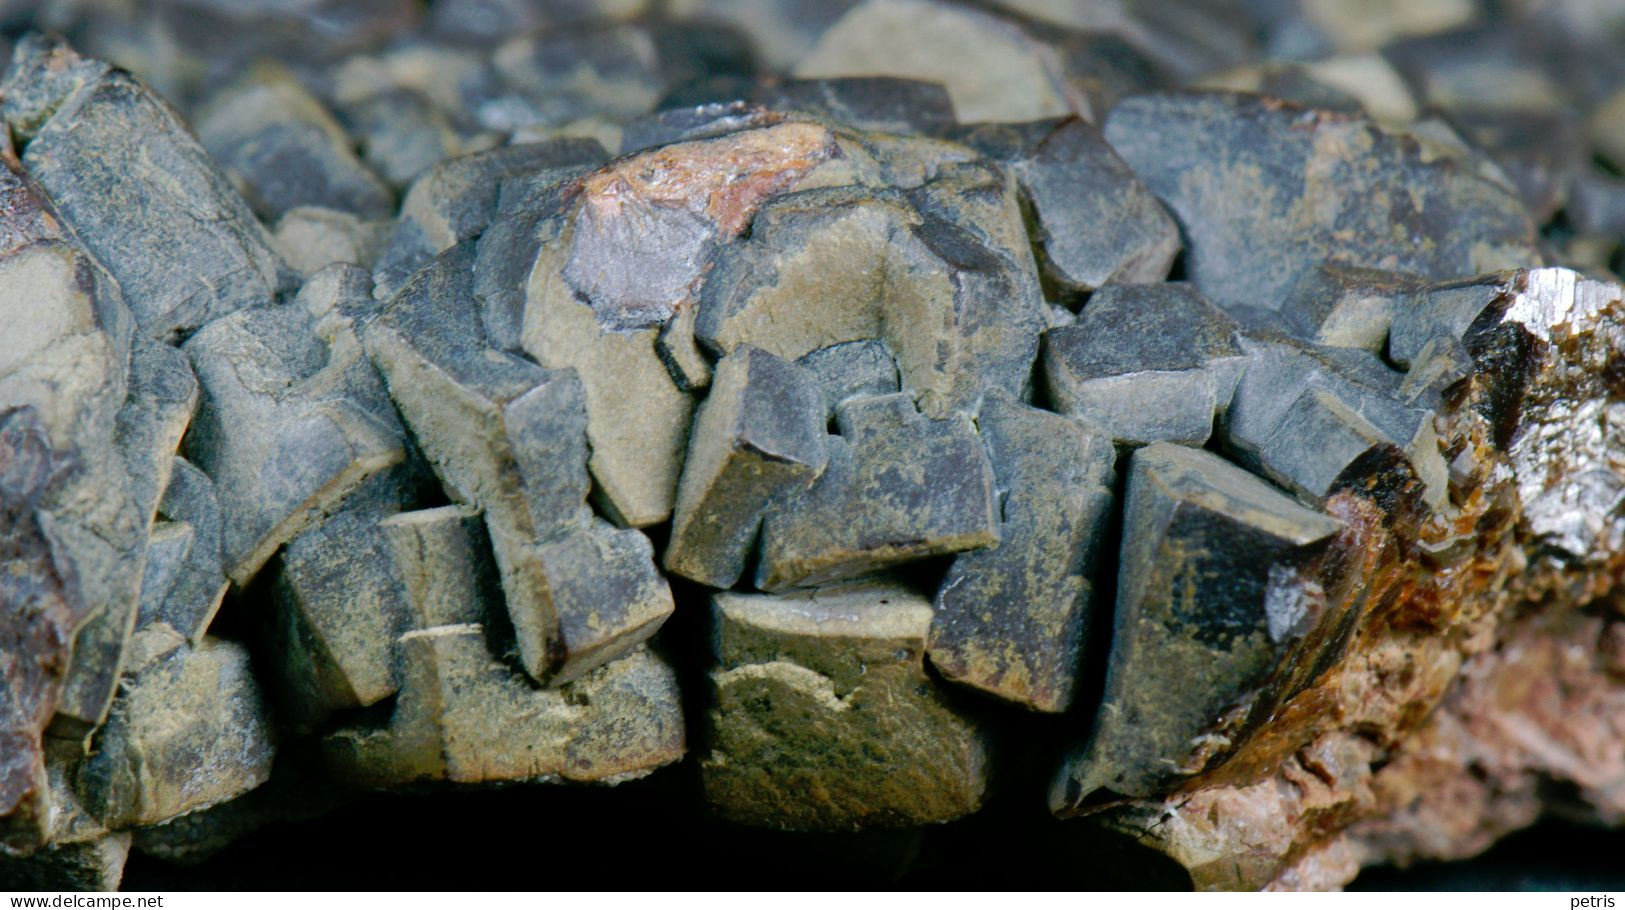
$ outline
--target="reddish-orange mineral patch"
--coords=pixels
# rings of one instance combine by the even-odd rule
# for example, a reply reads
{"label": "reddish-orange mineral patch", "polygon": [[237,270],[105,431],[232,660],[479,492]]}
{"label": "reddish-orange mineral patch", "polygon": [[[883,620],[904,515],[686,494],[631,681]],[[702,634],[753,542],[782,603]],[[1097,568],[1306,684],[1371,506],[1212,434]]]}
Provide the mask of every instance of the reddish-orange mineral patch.
{"label": "reddish-orange mineral patch", "polygon": [[740,234],[763,201],[786,188],[836,152],[835,139],[828,129],[812,123],[792,122],[730,135],[725,139],[677,143],[617,161],[583,178],[579,186],[585,203],[614,218],[626,204],[643,204],[684,208],[707,216],[723,239]]}

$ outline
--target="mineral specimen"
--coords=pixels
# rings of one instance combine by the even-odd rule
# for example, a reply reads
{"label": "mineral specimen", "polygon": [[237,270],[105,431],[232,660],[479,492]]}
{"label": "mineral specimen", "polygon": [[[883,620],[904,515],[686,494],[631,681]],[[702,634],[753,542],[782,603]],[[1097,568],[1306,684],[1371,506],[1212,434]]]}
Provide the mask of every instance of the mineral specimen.
{"label": "mineral specimen", "polygon": [[[911,200],[849,188],[794,193],[769,201],[755,217],[749,238],[726,248],[703,281],[695,333],[706,347],[723,354],[746,342],[783,358],[797,358],[836,343],[879,338],[894,352],[902,382],[925,413],[934,418],[974,411],[982,396],[992,390],[1018,397],[1025,391],[1042,321],[1038,283],[1030,253],[1005,255],[991,244],[1021,225],[1013,192],[1007,186],[977,187],[975,196],[948,186],[945,200],[925,194],[928,184]],[[965,202],[989,203],[982,212],[983,238],[960,226],[972,215]],[[802,300],[811,292],[824,299],[825,319],[809,319]],[[847,264],[836,272],[820,268],[826,256],[843,255]]]}
{"label": "mineral specimen", "polygon": [[985,406],[978,423],[1002,494],[998,545],[957,555],[937,592],[928,646],[930,661],[944,676],[1041,711],[1063,712],[1071,705],[1080,675],[1081,652],[1088,632],[1095,560],[1111,504],[1115,453],[1109,438],[1072,420],[1015,402],[994,399]]}
{"label": "mineral specimen", "polygon": [[701,762],[707,801],[727,818],[746,823],[801,830],[851,830],[946,821],[978,809],[985,791],[988,759],[982,733],[929,678],[922,663],[932,612],[928,601],[903,587],[880,581],[778,596],[719,593],[714,599],[714,646],[720,666],[711,673],[717,700],[712,710],[713,741]]}
{"label": "mineral specimen", "polygon": [[653,549],[637,529],[616,530],[587,511],[587,400],[576,374],[570,369],[546,370],[519,356],[489,348],[481,331],[468,274],[474,252],[466,242],[443,253],[417,275],[363,331],[365,346],[382,373],[404,417],[445,486],[460,501],[483,509],[526,671],[538,681],[567,682],[651,636],[673,609],[669,589],[652,564]]}
{"label": "mineral specimen", "polygon": [[1285,487],[1317,500],[1327,496],[1348,467],[1375,449],[1395,449],[1426,486],[1423,496],[1432,506],[1440,506],[1446,493],[1447,472],[1434,425],[1435,403],[1426,396],[1407,397],[1401,376],[1373,355],[1357,350],[1297,346],[1290,343],[1250,339],[1245,343],[1251,358],[1231,403],[1225,424],[1226,439],[1241,461]]}
{"label": "mineral specimen", "polygon": [[78,891],[117,891],[130,850],[131,835],[126,832],[84,842],[52,844],[24,857],[0,857],[0,879],[12,889],[46,891],[67,889]]}
{"label": "mineral specimen", "polygon": [[97,750],[79,770],[78,786],[88,812],[109,829],[154,824],[234,797],[267,780],[274,749],[259,691],[249,670],[247,653],[240,645],[206,639],[193,649],[173,630],[158,624],[143,630],[133,639],[127,686],[105,728],[99,733]]}
{"label": "mineral specimen", "polygon": [[1067,67],[1068,58],[1039,25],[970,4],[935,0],[865,0],[846,13],[794,67],[797,77],[821,77],[885,73],[944,83],[960,119],[967,121],[1027,121],[1090,110],[1086,93]]}
{"label": "mineral specimen", "polygon": [[159,338],[189,331],[237,309],[265,301],[282,286],[282,265],[271,248],[268,234],[169,104],[126,73],[81,59],[67,46],[31,39],[19,45],[0,112],[11,128],[28,138],[23,163],[88,248],[116,278],[141,330]]}
{"label": "mineral specimen", "polygon": [[337,513],[289,541],[283,549],[274,584],[277,633],[271,636],[282,655],[277,672],[285,705],[289,714],[320,717],[333,710],[369,706],[395,693],[398,687],[393,649],[394,640],[407,629],[405,598],[391,567],[388,542],[380,525],[392,515],[394,503],[379,495],[359,493]]}
{"label": "mineral specimen", "polygon": [[358,349],[338,349],[320,338],[313,318],[300,307],[264,306],[244,309],[214,321],[190,337],[182,348],[190,355],[204,394],[197,419],[187,436],[189,457],[215,481],[223,516],[222,546],[227,575],[238,585],[246,583],[281,546],[377,473],[405,458],[400,422],[380,390],[377,376]]}
{"label": "mineral specimen", "polygon": [[761,590],[774,591],[793,586],[809,587],[867,574],[908,560],[988,546],[998,541],[991,464],[969,421],[962,419],[932,420],[918,413],[905,392],[891,395],[849,399],[836,408],[840,436],[827,438],[828,467],[813,485],[777,506],[764,521],[756,584]]}
{"label": "mineral specimen", "polygon": [[388,240],[389,222],[377,219],[364,219],[347,212],[309,206],[299,206],[289,210],[275,223],[272,246],[290,268],[306,278],[334,262],[369,266],[377,260]]}
{"label": "mineral specimen", "polygon": [[496,213],[503,183],[539,171],[600,163],[607,155],[600,145],[590,140],[563,139],[550,143],[530,143],[468,155],[441,162],[412,184],[402,202],[400,216],[377,267],[380,296],[393,296],[393,292],[434,256],[466,240],[480,236]]}
{"label": "mineral specimen", "polygon": [[1431,157],[1413,136],[1389,131],[1363,118],[1322,111],[1307,111],[1264,98],[1219,93],[1147,94],[1126,99],[1112,110],[1103,128],[1109,144],[1174,213],[1185,235],[1190,282],[1220,306],[1249,305],[1275,310],[1301,276],[1328,259],[1349,265],[1409,272],[1437,280],[1540,262],[1531,221],[1516,197],[1451,160]]}
{"label": "mineral specimen", "polygon": [[[1368,865],[1466,857],[1547,813],[1617,825],[1625,816],[1625,433],[1625,246],[1625,19],[1606,2],[1065,0],[368,0],[364,3],[144,0],[8,5],[0,43],[15,49],[0,85],[0,680],[0,888],[110,888],[156,859],[198,863],[270,823],[305,824],[367,791],[655,780],[620,793],[682,832],[659,855],[725,851],[733,870],[904,844],[910,876],[939,885],[957,850],[1018,844],[1021,876],[1077,872],[1093,886],[1130,839],[1204,888],[1337,888]],[[589,814],[621,795],[562,796]],[[597,851],[631,875],[654,861]],[[441,862],[446,885],[468,885],[464,863]],[[574,817],[544,823],[594,841]],[[726,834],[736,824],[798,834]]]}
{"label": "mineral specimen", "polygon": [[1119,442],[1135,445],[1161,441],[1200,445],[1209,437],[1216,416],[1226,409],[1246,364],[1236,338],[1236,323],[1187,284],[1109,286],[1093,296],[1076,323],[1047,330],[1042,367],[1048,396],[1060,412],[1094,422]]}
{"label": "mineral specimen", "polygon": [[645,650],[638,650],[560,689],[536,690],[489,654],[481,626],[464,624],[415,630],[401,637],[403,688],[388,727],[381,730],[342,730],[326,742],[333,775],[364,786],[397,786],[415,782],[441,780],[464,783],[549,780],[612,782],[638,777],[681,757],[685,748],[684,727],[671,668]]}
{"label": "mineral specimen", "polygon": [[896,362],[884,343],[874,338],[836,344],[804,354],[797,362],[811,373],[821,392],[826,422],[833,420],[837,406],[849,398],[891,394],[900,391]]}
{"label": "mineral specimen", "polygon": [[1334,347],[1358,348],[1381,354],[1390,344],[1390,325],[1396,313],[1410,313],[1413,309],[1405,305],[1419,283],[1414,277],[1387,271],[1344,266],[1329,262],[1307,272],[1281,301],[1281,328],[1306,341]]}
{"label": "mineral specimen", "polygon": [[406,608],[407,626],[414,629],[487,622],[486,609],[500,599],[496,572],[479,512],[471,507],[448,506],[439,508],[397,513],[377,522],[389,549],[386,558],[399,585]]}
{"label": "mineral specimen", "polygon": [[742,346],[720,362],[708,396],[691,429],[691,443],[677,497],[672,531],[665,558],[667,570],[718,588],[730,588],[740,577],[766,508],[812,484],[824,470],[827,458],[821,397],[806,372],[754,347]]}
{"label": "mineral specimen", "polygon": [[208,152],[245,186],[245,196],[261,216],[271,221],[298,206],[314,206],[369,217],[388,216],[394,208],[393,194],[353,153],[351,140],[329,112],[286,68],[262,61],[240,80],[217,93],[194,114],[198,135]]}
{"label": "mineral specimen", "polygon": [[1165,788],[1172,777],[1195,769],[1186,767],[1187,753],[1234,694],[1253,685],[1276,664],[1279,650],[1311,617],[1313,591],[1300,573],[1340,526],[1333,518],[1307,510],[1246,472],[1207,452],[1159,443],[1135,452],[1130,462],[1110,664],[1105,695],[1086,749],[1068,764],[1051,800],[1058,811],[1074,810],[1102,789],[1116,796],[1142,797]]}
{"label": "mineral specimen", "polygon": [[957,138],[1008,164],[1021,186],[1025,204],[1035,224],[1033,243],[1042,251],[1046,275],[1062,289],[1084,293],[1110,283],[1159,282],[1166,278],[1180,247],[1178,227],[1160,204],[1092,126],[1078,119],[1014,125],[981,125],[960,131]]}

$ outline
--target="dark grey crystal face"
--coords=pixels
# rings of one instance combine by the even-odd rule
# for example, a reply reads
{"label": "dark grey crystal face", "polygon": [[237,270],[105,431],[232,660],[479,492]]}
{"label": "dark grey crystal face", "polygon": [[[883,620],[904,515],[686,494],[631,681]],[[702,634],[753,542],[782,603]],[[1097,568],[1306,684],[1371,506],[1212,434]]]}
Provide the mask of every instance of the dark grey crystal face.
{"label": "dark grey crystal face", "polygon": [[0,25],[12,59],[0,83],[0,812],[0,888],[117,888],[128,861],[205,862],[255,832],[315,822],[365,794],[583,785],[580,818],[539,812],[532,825],[592,845],[616,797],[673,824],[678,848],[620,862],[683,884],[663,863],[709,851],[816,885],[841,866],[862,882],[941,883],[960,846],[1075,859],[1095,886],[1128,840],[1165,856],[1199,889],[1344,886],[1365,865],[1463,857],[1548,810],[1612,824],[1625,816],[1625,611],[1625,288],[1615,276],[1625,235],[1625,17],[1609,3],[926,0],[378,0],[289,4],[154,0],[136,4],[17,4]]}

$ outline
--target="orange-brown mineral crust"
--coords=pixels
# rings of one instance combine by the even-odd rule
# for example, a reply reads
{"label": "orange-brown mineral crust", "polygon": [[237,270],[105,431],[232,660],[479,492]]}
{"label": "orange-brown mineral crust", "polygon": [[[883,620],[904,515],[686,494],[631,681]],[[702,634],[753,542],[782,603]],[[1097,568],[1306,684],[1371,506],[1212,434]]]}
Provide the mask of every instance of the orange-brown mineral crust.
{"label": "orange-brown mineral crust", "polygon": [[812,123],[784,123],[710,142],[683,143],[654,150],[616,162],[583,178],[580,185],[585,202],[606,217],[616,217],[626,205],[654,205],[685,208],[708,217],[725,239],[742,232],[762,202],[789,185],[835,152],[835,140],[828,129]]}
{"label": "orange-brown mineral crust", "polygon": [[[1625,642],[1617,591],[1625,557],[1614,545],[1619,529],[1599,516],[1568,550],[1533,532],[1520,487],[1538,509],[1544,496],[1576,497],[1571,487],[1618,458],[1607,446],[1589,452],[1573,415],[1607,409],[1616,393],[1600,363],[1613,363],[1621,289],[1538,271],[1508,275],[1504,293],[1483,317],[1475,372],[1448,389],[1438,426],[1447,458],[1472,470],[1451,475],[1450,507],[1431,514],[1419,505],[1416,479],[1405,469],[1370,462],[1351,466],[1324,508],[1347,524],[1317,568],[1327,596],[1313,625],[1263,682],[1194,743],[1186,768],[1201,768],[1162,799],[1101,804],[1102,819],[1179,860],[1200,890],[1340,888],[1365,865],[1469,857],[1550,810],[1617,824],[1625,815]],[[1514,463],[1543,470],[1542,483],[1530,487]],[[1518,314],[1533,308],[1542,314],[1524,323]]]}

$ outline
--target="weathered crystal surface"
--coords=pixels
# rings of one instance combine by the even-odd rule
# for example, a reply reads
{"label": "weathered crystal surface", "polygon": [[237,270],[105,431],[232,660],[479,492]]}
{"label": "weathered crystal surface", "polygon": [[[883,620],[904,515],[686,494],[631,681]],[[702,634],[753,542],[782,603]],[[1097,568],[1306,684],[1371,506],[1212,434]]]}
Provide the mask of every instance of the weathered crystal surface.
{"label": "weathered crystal surface", "polygon": [[307,821],[367,791],[628,782],[694,824],[774,829],[739,837],[746,850],[905,843],[935,870],[943,842],[978,837],[1066,852],[1088,887],[1108,860],[1075,844],[1118,837],[1166,855],[1197,888],[1337,888],[1371,865],[1466,857],[1547,812],[1615,825],[1625,819],[1625,282],[1625,72],[1616,49],[1625,21],[1608,3],[949,0],[472,0],[264,3],[149,0],[13,6],[0,27],[13,56],[0,90],[0,636],[0,887],[115,888],[127,863],[200,861],[269,823]]}
{"label": "weathered crystal surface", "polygon": [[701,763],[707,801],[728,819],[788,829],[851,830],[946,821],[978,809],[987,785],[988,759],[982,733],[925,673],[924,652],[932,611],[927,599],[901,586],[878,582],[778,595],[718,594],[713,602],[717,666],[710,677],[716,696],[712,714],[713,739]]}

